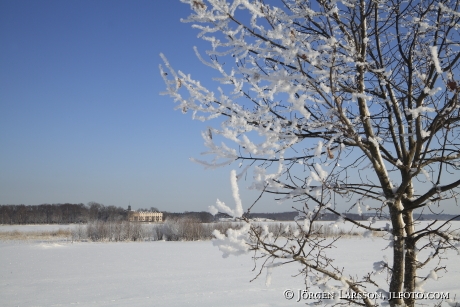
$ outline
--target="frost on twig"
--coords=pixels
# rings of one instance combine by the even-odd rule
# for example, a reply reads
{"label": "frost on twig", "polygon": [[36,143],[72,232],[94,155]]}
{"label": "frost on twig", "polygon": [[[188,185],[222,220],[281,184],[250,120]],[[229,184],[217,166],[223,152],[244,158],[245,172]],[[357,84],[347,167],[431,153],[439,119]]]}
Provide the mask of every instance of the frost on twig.
{"label": "frost on twig", "polygon": [[250,224],[243,224],[245,225],[238,229],[228,229],[226,233],[222,234],[219,230],[214,230],[213,234],[215,238],[213,241],[213,245],[217,246],[222,253],[224,258],[226,258],[230,255],[234,255],[236,256],[248,253],[249,249],[248,240],[249,242],[249,236]]}
{"label": "frost on twig", "polygon": [[239,193],[239,188],[238,188],[236,171],[232,170],[230,174],[230,178],[232,193],[235,203],[235,207],[236,208],[232,209],[218,199],[217,199],[216,203],[216,207],[212,206],[209,207],[210,213],[214,215],[220,211],[225,213],[236,218],[241,218],[244,212],[241,200]]}

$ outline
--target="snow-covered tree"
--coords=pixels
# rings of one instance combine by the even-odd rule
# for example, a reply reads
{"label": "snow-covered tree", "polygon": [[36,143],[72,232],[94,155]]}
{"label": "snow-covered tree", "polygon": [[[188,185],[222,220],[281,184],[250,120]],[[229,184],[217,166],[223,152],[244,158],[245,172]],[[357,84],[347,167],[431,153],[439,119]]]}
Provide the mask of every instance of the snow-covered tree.
{"label": "snow-covered tree", "polygon": [[[253,251],[266,260],[262,266],[268,268],[293,261],[303,265],[307,289],[346,290],[361,294],[372,291],[395,292],[414,292],[427,278],[436,276],[443,267],[440,261],[446,249],[457,249],[460,241],[448,221],[432,223],[420,229],[416,228],[419,211],[441,213],[448,206],[455,208],[460,186],[460,106],[459,102],[460,16],[458,0],[428,1],[366,0],[252,0],[180,0],[192,7],[193,13],[185,21],[200,31],[199,36],[212,46],[205,57],[195,48],[199,60],[220,74],[221,87],[213,91],[183,72],[174,70],[163,55],[164,64],[160,69],[167,86],[167,92],[178,104],[179,109],[199,120],[221,118],[220,127],[212,126],[202,135],[213,159],[199,162],[211,168],[238,162],[242,173],[231,172],[231,184],[236,204],[234,210],[220,201],[210,210],[224,212],[247,221],[247,226],[224,234],[217,232],[215,242],[226,255]],[[326,253],[335,240],[324,240],[320,229],[312,224],[327,212],[372,233],[380,233],[388,240],[393,251],[393,260],[376,262],[365,277],[347,276]],[[239,195],[237,182],[250,168],[254,172],[251,188],[273,196],[278,201],[295,201],[301,218],[295,224],[275,233],[246,219]],[[366,298],[352,298],[347,300],[322,302],[375,306],[383,302]],[[354,220],[340,213],[344,203],[350,211],[373,213],[368,220]],[[416,300],[411,297],[390,299],[390,306],[415,306]],[[388,271],[387,285],[373,280],[374,273]],[[377,218],[389,218],[388,228],[374,227]],[[430,276],[419,276],[416,271],[432,266]],[[429,256],[421,260],[418,251],[431,249]]]}

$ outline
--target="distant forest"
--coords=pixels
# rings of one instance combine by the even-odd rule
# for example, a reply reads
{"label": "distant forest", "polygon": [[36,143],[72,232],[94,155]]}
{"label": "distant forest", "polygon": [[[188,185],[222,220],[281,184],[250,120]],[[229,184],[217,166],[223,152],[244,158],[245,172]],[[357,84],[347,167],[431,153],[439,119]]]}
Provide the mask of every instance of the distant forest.
{"label": "distant forest", "polygon": [[[105,206],[96,202],[91,202],[86,205],[82,203],[78,204],[69,204],[71,203],[59,204],[23,205],[0,205],[0,224],[55,224],[86,223],[92,221],[102,221],[107,222],[127,220],[128,212],[126,208],[111,206]],[[208,212],[192,212],[174,213],[162,211],[163,215],[163,220],[192,219],[198,222],[209,223],[229,216],[223,213],[219,213],[214,217]],[[247,217],[252,218],[263,218],[278,221],[293,221],[298,216],[298,212],[282,212],[280,213],[252,213]],[[426,220],[446,220],[454,218],[456,216],[445,214],[425,214],[420,216],[416,216],[417,219]],[[357,220],[365,220],[369,218],[369,214],[360,215],[348,213],[342,215]],[[337,216],[333,214],[324,214],[320,220],[327,221],[337,220]],[[138,211],[161,211],[154,207],[147,209],[138,209]],[[460,220],[458,216],[454,220]]]}
{"label": "distant forest", "polygon": [[[82,203],[78,204],[72,204],[68,203],[62,204],[21,205],[0,205],[0,224],[50,224],[85,223],[96,220],[107,221],[127,220],[127,212],[126,208],[111,206],[105,206],[96,202],[91,202],[86,205]],[[150,211],[150,209],[142,209],[145,211]]]}
{"label": "distant forest", "polygon": [[[67,203],[61,204],[20,205],[0,205],[0,224],[58,224],[81,223],[86,223],[92,221],[102,221],[106,222],[119,221],[125,221],[129,218],[127,208],[108,206],[95,202],[91,202],[86,205],[82,203],[76,204]],[[195,212],[173,213],[162,211],[164,220],[170,219],[191,218],[200,222],[210,222],[214,221],[214,216],[207,212]],[[161,211],[155,207],[138,209],[136,211],[146,211],[156,212]]]}

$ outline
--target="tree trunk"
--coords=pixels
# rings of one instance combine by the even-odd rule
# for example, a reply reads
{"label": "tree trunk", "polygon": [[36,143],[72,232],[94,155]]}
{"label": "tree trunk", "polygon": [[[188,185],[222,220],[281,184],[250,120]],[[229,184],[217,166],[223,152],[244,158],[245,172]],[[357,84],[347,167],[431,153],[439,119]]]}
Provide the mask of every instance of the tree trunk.
{"label": "tree trunk", "polygon": [[390,207],[390,211],[392,224],[393,228],[393,258],[392,275],[390,285],[390,294],[391,298],[389,302],[391,307],[398,305],[404,305],[403,299],[399,298],[398,294],[402,292],[402,289],[404,281],[404,257],[404,232],[405,230],[401,212],[402,205],[400,200],[396,200]]}
{"label": "tree trunk", "polygon": [[[416,257],[415,241],[413,237],[414,230],[413,215],[412,211],[410,211],[405,214],[404,218],[406,234],[405,242],[406,247],[405,258],[405,265],[404,288],[404,292],[413,293],[415,290],[416,262]],[[415,307],[415,299],[411,296],[405,300],[405,304],[409,307]]]}

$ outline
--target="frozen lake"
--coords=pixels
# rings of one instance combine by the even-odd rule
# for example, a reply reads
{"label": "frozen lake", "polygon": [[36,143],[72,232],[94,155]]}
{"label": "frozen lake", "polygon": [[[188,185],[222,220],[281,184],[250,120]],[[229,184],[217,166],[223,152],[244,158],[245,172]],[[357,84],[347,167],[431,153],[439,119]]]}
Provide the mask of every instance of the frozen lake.
{"label": "frozen lake", "polygon": [[[265,271],[257,280],[250,282],[258,271],[252,271],[253,263],[250,255],[222,259],[220,251],[208,241],[188,242],[166,242],[162,241],[148,242],[104,243],[61,243],[55,242],[41,243],[30,241],[0,241],[0,306],[7,306],[170,306],[200,306],[204,307],[241,306],[302,306],[302,302],[289,301],[282,296],[285,289],[292,289],[296,294],[299,289],[303,289],[303,276],[291,277],[298,272],[298,265],[287,265],[273,269],[271,286],[265,286]],[[372,270],[373,262],[381,260],[385,254],[391,259],[389,249],[383,250],[388,242],[380,238],[354,238],[341,239],[331,251],[340,266],[344,266],[346,274],[355,274],[360,275]],[[448,291],[450,295],[460,297],[458,282],[460,274],[459,256],[454,252],[450,252],[446,261],[448,273],[440,272],[438,281],[430,280],[424,287],[424,291]],[[431,306],[434,302],[423,301]],[[381,279],[385,276],[375,276]]]}

